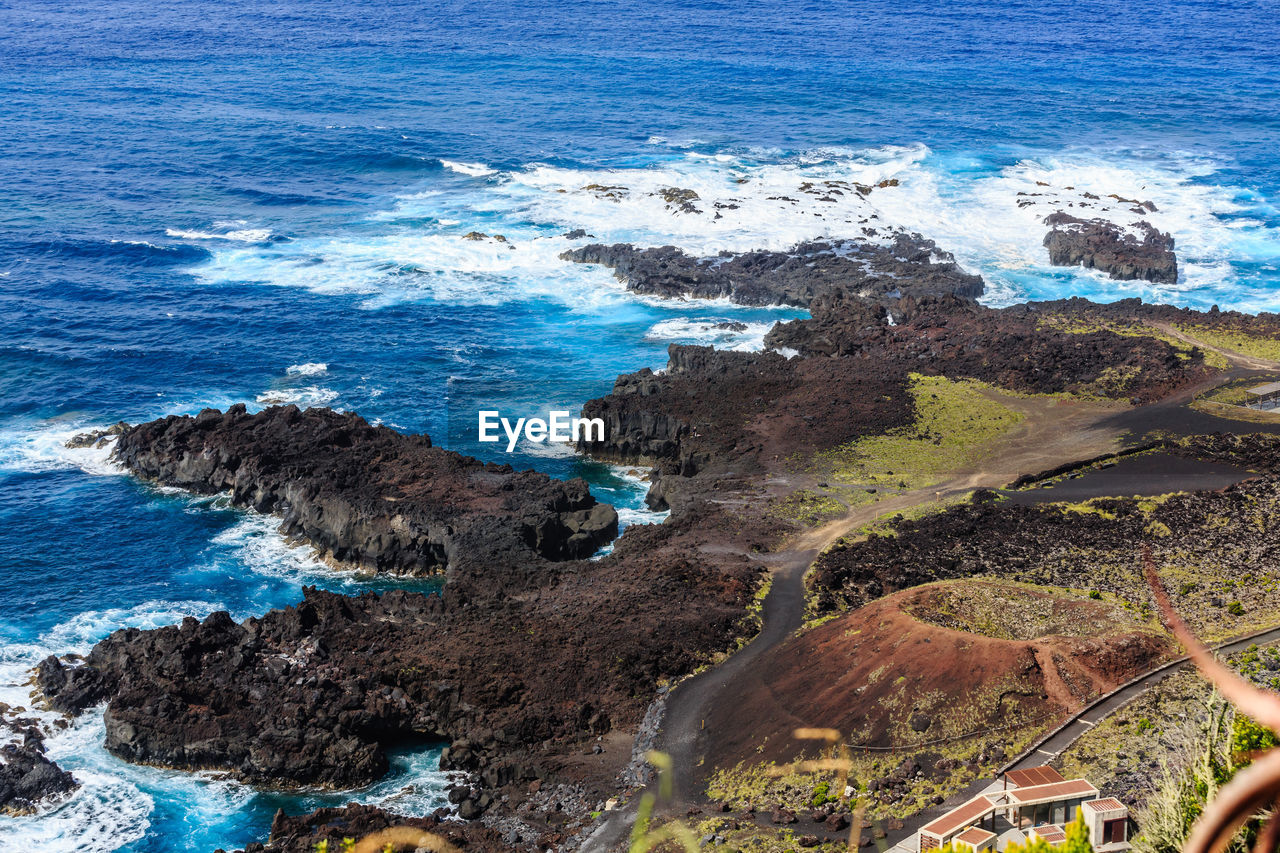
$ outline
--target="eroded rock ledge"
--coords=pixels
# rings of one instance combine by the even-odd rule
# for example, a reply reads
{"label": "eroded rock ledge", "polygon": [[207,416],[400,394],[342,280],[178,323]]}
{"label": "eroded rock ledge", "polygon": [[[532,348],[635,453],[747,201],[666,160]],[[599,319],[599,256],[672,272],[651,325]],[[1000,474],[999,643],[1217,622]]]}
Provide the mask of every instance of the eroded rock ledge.
{"label": "eroded rock ledge", "polygon": [[443,571],[466,549],[522,559],[531,553],[552,561],[587,557],[617,535],[617,514],[611,506],[596,503],[583,480],[558,481],[541,473],[486,463],[434,446],[426,435],[404,435],[386,427],[372,426],[357,415],[327,410],[274,407],[250,416],[240,404],[223,413],[208,408],[195,417],[174,416],[130,428],[120,433],[113,456],[137,476],[202,494],[229,491],[233,503],[280,516],[282,533],[309,543],[325,558],[379,572],[419,575]]}
{"label": "eroded rock ledge", "polygon": [[983,295],[983,279],[962,271],[952,256],[919,235],[899,234],[887,245],[858,240],[805,242],[784,253],[761,250],[736,254],[727,252],[708,258],[693,257],[672,246],[639,249],[630,244],[593,244],[562,253],[562,260],[600,264],[614,269],[615,276],[634,292],[663,297],[725,298],[742,305],[789,305],[806,308],[815,298],[841,288],[864,297],[935,294],[953,294],[973,299]]}

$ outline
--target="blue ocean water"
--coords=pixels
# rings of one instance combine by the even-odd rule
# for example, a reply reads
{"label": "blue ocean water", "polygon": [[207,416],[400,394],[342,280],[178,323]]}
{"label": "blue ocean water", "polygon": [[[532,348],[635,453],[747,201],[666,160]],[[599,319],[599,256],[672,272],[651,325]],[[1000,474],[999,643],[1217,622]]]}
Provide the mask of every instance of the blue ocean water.
{"label": "blue ocean water", "polygon": [[[163,624],[225,607],[240,618],[297,600],[302,583],[361,590],[374,582],[333,572],[279,541],[269,520],[138,484],[112,470],[101,452],[64,450],[62,441],[81,429],[240,402],[338,406],[481,456],[589,479],[599,497],[620,504],[629,523],[648,523],[634,476],[551,448],[511,458],[473,439],[478,407],[525,415],[607,393],[616,374],[662,363],[673,340],[755,348],[771,322],[797,312],[647,301],[626,295],[605,271],[560,262],[567,230],[582,227],[601,240],[680,245],[692,251],[788,246],[803,238],[857,236],[864,224],[919,229],[987,279],[992,303],[1078,294],[1106,300],[1137,295],[1196,306],[1280,309],[1280,30],[1271,0],[1027,0],[811,2],[339,2],[2,2],[0,17],[0,490],[0,700],[25,704],[27,669],[48,652],[82,651],[117,626]],[[371,790],[318,797],[257,792],[223,780],[126,766],[101,751],[101,718],[93,714],[50,741],[50,753],[84,785],[61,807],[31,818],[0,818],[0,841],[32,850],[206,851],[263,838],[273,812],[356,798],[423,814],[444,802],[433,749],[402,754],[392,775]],[[1160,288],[1045,266],[1041,202],[1079,203],[1083,192],[1155,201],[1154,223],[1177,237],[1183,277]],[[890,180],[900,186],[832,204],[800,189],[806,182]],[[657,192],[670,186],[695,189],[706,212],[673,211]],[[745,333],[714,329],[726,318],[748,323]]]}

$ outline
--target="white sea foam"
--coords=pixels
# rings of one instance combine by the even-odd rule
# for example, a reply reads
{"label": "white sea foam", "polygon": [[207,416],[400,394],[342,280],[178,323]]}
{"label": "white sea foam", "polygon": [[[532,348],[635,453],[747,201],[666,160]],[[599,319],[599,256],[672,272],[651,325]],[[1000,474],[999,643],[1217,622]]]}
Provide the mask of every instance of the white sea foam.
{"label": "white sea foam", "polygon": [[654,524],[661,523],[667,519],[670,514],[669,510],[665,511],[655,511],[644,508],[634,508],[620,507],[618,511],[620,526],[625,527],[641,524]]}
{"label": "white sea foam", "polygon": [[284,387],[271,389],[256,395],[256,402],[266,406],[294,404],[304,409],[314,407],[321,407],[326,406],[337,400],[340,395],[337,391],[319,386],[312,385],[303,387]]}
{"label": "white sea foam", "polygon": [[[152,628],[175,623],[187,616],[202,618],[223,606],[213,601],[151,601],[128,608],[115,608],[82,613],[32,642],[0,642],[0,702],[25,709],[22,715],[38,719],[46,733],[46,755],[73,775],[81,787],[68,797],[45,807],[38,815],[18,818],[0,816],[0,843],[5,849],[51,851],[112,851],[136,842],[154,829],[157,801],[181,806],[184,823],[208,838],[202,849],[241,847],[244,838],[220,838],[216,826],[236,827],[225,818],[245,809],[258,794],[251,788],[212,774],[160,770],[126,763],[108,754],[102,746],[105,734],[101,708],[85,713],[66,729],[54,725],[58,715],[32,707],[30,670],[48,654],[87,653],[94,643],[121,626]],[[438,770],[436,750],[393,755],[391,772],[379,782],[360,790],[330,796],[324,803],[352,800],[387,805],[404,814],[424,815],[447,803],[444,790],[451,776]],[[281,551],[298,552],[283,545],[265,517],[251,515],[214,541],[246,550],[266,544],[263,563],[281,564]],[[322,804],[320,799],[299,802],[300,812]],[[295,565],[318,569],[319,564],[292,556]]]}
{"label": "white sea foam", "polygon": [[327,586],[333,586],[335,580],[354,578],[354,573],[340,571],[320,561],[311,547],[289,544],[279,532],[279,520],[256,512],[246,512],[242,518],[212,539],[213,544],[230,551],[236,563],[256,574],[297,583],[322,583]]}
{"label": "white sea foam", "polygon": [[[367,310],[412,300],[491,305],[514,301],[550,299],[583,310],[602,311],[623,299],[636,299],[605,268],[563,262],[558,256],[569,245],[560,234],[581,227],[597,241],[676,246],[701,256],[760,248],[783,250],[805,240],[848,237],[887,240],[897,230],[918,231],[954,254],[964,267],[986,277],[990,303],[1077,289],[1084,294],[1176,297],[1199,289],[1224,286],[1233,272],[1232,261],[1276,260],[1280,236],[1242,214],[1242,189],[1213,183],[1214,163],[1193,157],[1071,153],[1020,162],[994,172],[975,170],[972,162],[949,161],[920,146],[891,146],[871,149],[823,148],[788,157],[771,150],[704,153],[666,143],[670,158],[645,168],[585,169],[539,164],[493,174],[486,165],[449,161],[450,167],[485,173],[488,179],[464,189],[417,188],[349,232],[279,244],[218,249],[195,273],[209,282],[254,281],[327,293],[362,293]],[[1177,286],[1157,287],[1141,282],[1110,282],[1096,272],[1049,267],[1042,219],[1054,209],[1135,221],[1129,206],[1107,196],[1154,201],[1159,211],[1141,216],[1176,237],[1182,274]],[[1247,308],[1274,298],[1245,284],[1236,290]],[[472,231],[506,238],[466,239]]]}
{"label": "white sea foam", "polygon": [[572,458],[576,456],[577,452],[572,444],[555,441],[534,442],[522,440],[519,447],[521,453],[530,456],[541,458]]}
{"label": "white sea foam", "polygon": [[95,475],[121,475],[125,471],[109,460],[115,439],[107,438],[101,447],[93,446],[73,449],[66,446],[67,441],[79,434],[108,428],[111,424],[101,423],[80,422],[16,423],[0,432],[0,470],[31,472],[76,469]]}
{"label": "white sea foam", "polygon": [[[530,220],[586,229],[602,242],[628,241],[648,245],[672,244],[699,255],[759,248],[779,250],[819,237],[861,235],[863,227],[885,228],[874,204],[876,193],[891,192],[896,188],[873,189],[865,198],[854,185],[871,186],[904,173],[926,155],[926,148],[879,148],[852,159],[761,163],[731,154],[704,155],[691,152],[660,166],[641,169],[581,170],[539,164],[509,175],[492,193]],[[672,190],[696,193],[687,208]]]}
{"label": "white sea foam", "polygon": [[182,229],[166,228],[166,235],[175,238],[191,240],[224,240],[236,242],[255,243],[262,243],[270,239],[271,233],[269,229],[257,228],[241,228],[220,232],[213,232],[194,229]]}
{"label": "white sea foam", "polygon": [[[6,849],[38,851],[43,853],[106,853],[143,839],[151,825],[149,818],[155,806],[152,797],[127,780],[114,773],[76,767],[73,774],[80,786],[70,797],[57,803],[36,817],[0,817],[0,842]],[[89,737],[100,743],[101,712],[95,712],[80,720],[71,733],[89,732]],[[58,736],[55,741],[68,740],[70,736]]]}
{"label": "white sea foam", "polygon": [[442,159],[440,162],[443,167],[454,172],[475,177],[481,177],[496,174],[495,170],[481,163],[467,163]]}
{"label": "white sea foam", "polygon": [[36,817],[0,817],[0,845],[7,849],[51,851],[110,851],[142,838],[148,829],[155,802],[141,787],[153,770],[125,765],[102,749],[104,731],[101,710],[88,712],[64,730],[53,724],[59,715],[31,706],[30,670],[49,654],[87,653],[94,643],[121,626],[151,628],[174,623],[187,616],[203,617],[221,606],[203,601],[151,601],[132,607],[83,612],[32,642],[0,642],[0,702],[25,709],[23,716],[37,718],[46,734],[46,755],[73,775],[81,787],[66,799],[50,804]]}
{"label": "white sea foam", "polygon": [[713,346],[719,349],[742,351],[760,351],[764,349],[764,338],[775,324],[771,322],[738,323],[728,318],[699,320],[681,318],[662,321],[656,324],[647,331],[645,336],[646,340],[665,341]]}
{"label": "white sea foam", "polygon": [[[1275,237],[1258,221],[1239,216],[1238,189],[1208,182],[1216,167],[1204,159],[1174,156],[1159,162],[1131,159],[1105,159],[1095,155],[1079,153],[1019,162],[992,176],[971,180],[941,171],[923,174],[903,184],[899,193],[884,196],[885,216],[929,236],[954,253],[963,265],[987,278],[991,303],[1001,303],[1025,296],[1030,288],[1038,288],[1037,296],[1054,295],[1043,276],[1069,274],[1049,265],[1044,243],[1044,218],[1057,209],[1082,218],[1102,218],[1125,227],[1144,220],[1175,237],[1181,273],[1177,285],[1154,285],[1144,282],[1116,282],[1097,271],[1074,270],[1075,291],[1112,299],[1129,295],[1177,301],[1183,294],[1224,284],[1232,273],[1229,260],[1257,260],[1266,245],[1275,256]],[[1137,211],[1132,201],[1152,201],[1158,209]],[[1248,295],[1239,307],[1258,307]]]}
{"label": "white sea foam", "polygon": [[610,465],[613,475],[624,483],[626,488],[632,495],[632,506],[621,505],[617,507],[619,515],[620,526],[625,527],[634,524],[648,524],[661,523],[669,517],[669,511],[654,511],[649,509],[643,500],[651,484],[648,472],[631,466]]}
{"label": "white sea foam", "polygon": [[308,362],[306,363],[291,365],[286,368],[286,374],[293,376],[312,376],[321,375],[327,372],[329,364],[317,362]]}
{"label": "white sea foam", "polygon": [[111,239],[110,243],[114,244],[140,246],[160,250],[170,250],[172,247],[161,246],[147,241]]}

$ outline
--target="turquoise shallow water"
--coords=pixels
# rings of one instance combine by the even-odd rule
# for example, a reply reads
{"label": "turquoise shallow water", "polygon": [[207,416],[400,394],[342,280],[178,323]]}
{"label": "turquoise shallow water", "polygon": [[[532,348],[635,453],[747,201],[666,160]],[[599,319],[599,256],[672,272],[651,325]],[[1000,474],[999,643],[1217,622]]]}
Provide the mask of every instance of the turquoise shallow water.
{"label": "turquoise shallow water", "polygon": [[[1080,294],[1106,300],[1135,294],[1190,305],[1272,310],[1280,305],[1277,150],[1280,41],[1269,2],[1159,2],[781,3],[273,3],[33,3],[0,4],[0,93],[6,105],[0,155],[0,459],[0,699],[25,702],[25,670],[46,653],[82,650],[119,625],[158,625],[225,607],[239,618],[296,600],[303,582],[355,591],[369,582],[327,570],[281,543],[267,520],[138,485],[112,471],[99,454],[63,450],[64,437],[87,427],[239,402],[340,406],[471,453],[587,479],[633,523],[647,522],[635,479],[551,448],[512,459],[474,441],[471,422],[482,405],[522,416],[606,393],[617,373],[663,364],[668,343],[698,341],[751,349],[783,311],[633,299],[606,272],[559,261],[567,230],[583,227],[601,240],[680,245],[692,251],[788,246],[804,238],[857,235],[865,221],[923,231],[988,280],[990,302]],[[100,751],[100,720],[91,715],[50,748],[85,786],[59,810],[30,819],[0,819],[0,841],[36,850],[205,851],[261,838],[276,807],[314,808],[317,799],[264,794],[221,781],[124,766]],[[1176,234],[1183,274],[1176,286],[1153,287],[1045,266],[1038,205],[1018,207],[1019,193],[1047,193],[1067,205],[1087,191],[1156,201],[1155,224]],[[405,753],[392,776],[372,790],[341,794],[423,813],[444,802],[432,748]],[[806,182],[895,179],[899,187],[834,205],[797,191]],[[731,204],[719,218],[673,212],[655,192],[676,185]],[[726,318],[749,324],[740,334],[710,328]],[[504,235],[506,242],[464,239],[470,231]]]}

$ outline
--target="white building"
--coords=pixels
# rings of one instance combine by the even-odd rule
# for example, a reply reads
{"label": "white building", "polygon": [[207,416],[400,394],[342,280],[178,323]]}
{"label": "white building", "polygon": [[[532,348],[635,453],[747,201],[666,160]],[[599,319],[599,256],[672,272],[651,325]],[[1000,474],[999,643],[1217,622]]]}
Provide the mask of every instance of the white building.
{"label": "white building", "polygon": [[1002,851],[1013,841],[1023,842],[1033,835],[1055,846],[1066,840],[1064,826],[1082,812],[1091,842],[1098,853],[1113,853],[1129,849],[1129,813],[1127,807],[1114,798],[1101,798],[1097,788],[1084,779],[1067,780],[1051,767],[1042,766],[1005,773],[1003,787],[984,792],[927,824],[918,832],[918,853],[939,849],[949,843],[976,853],[988,850]]}

